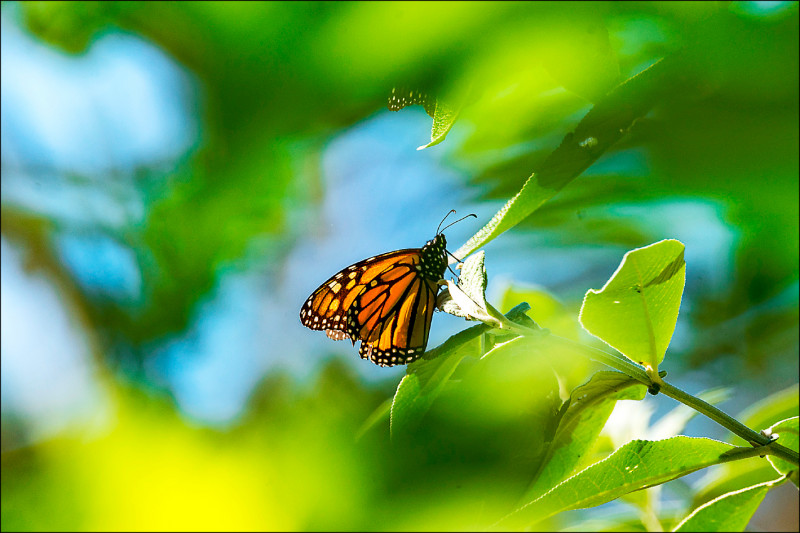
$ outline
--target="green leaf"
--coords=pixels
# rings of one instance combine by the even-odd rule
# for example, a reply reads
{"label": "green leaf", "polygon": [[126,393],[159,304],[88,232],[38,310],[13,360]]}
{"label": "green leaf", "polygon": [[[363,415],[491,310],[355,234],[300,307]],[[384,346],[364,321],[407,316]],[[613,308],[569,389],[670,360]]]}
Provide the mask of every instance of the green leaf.
{"label": "green leaf", "polygon": [[[465,356],[470,355],[480,356],[477,339],[491,328],[484,324],[479,324],[452,336],[440,346],[427,352],[423,357],[407,366],[407,374],[399,384],[392,403],[390,425],[392,436],[406,432],[416,425],[430,408],[436,398],[441,392],[458,365]],[[505,315],[512,320],[518,320],[530,307],[526,304],[520,304]]]}
{"label": "green leaf", "polygon": [[[774,469],[768,462],[756,457],[743,461],[738,461],[734,464],[720,465],[706,474],[699,482],[693,500],[693,505],[697,506],[723,494],[742,487],[766,482],[774,477]],[[779,421],[798,416],[798,384],[772,394],[746,408],[735,417],[748,427],[759,430],[768,428]],[[742,446],[749,445],[745,440],[731,433],[726,441]]]}
{"label": "green leaf", "polygon": [[520,191],[499,210],[488,223],[455,252],[456,257],[465,257],[509,229],[515,226],[532,213],[591,165],[627,132],[635,120],[641,117],[667,93],[667,87],[675,87],[666,81],[672,80],[677,73],[672,71],[680,68],[680,62],[671,59],[660,61],[614,88],[588,112],[575,129],[564,137],[561,144],[526,181]]}
{"label": "green leaf", "polygon": [[595,102],[620,82],[620,68],[606,28],[598,25],[592,18],[587,19],[573,16],[566,27],[560,27],[555,31],[546,32],[546,38],[549,45],[542,48],[541,61],[550,74],[565,88],[582,96],[591,102]]}
{"label": "green leaf", "polygon": [[453,106],[441,100],[437,100],[433,120],[431,135],[431,141],[427,144],[418,147],[417,150],[422,150],[440,143],[444,140],[453,126],[461,111],[462,105],[457,106]]}
{"label": "green leaf", "polygon": [[595,441],[606,422],[618,400],[641,400],[645,396],[646,388],[642,383],[622,373],[613,371],[600,371],[593,375],[590,381],[574,389],[570,396],[569,405],[560,422],[542,467],[523,499],[527,501],[534,499],[549,490],[570,474]]}
{"label": "green leaf", "polygon": [[591,289],[586,293],[579,317],[581,324],[588,332],[604,341],[632,360],[656,372],[670,342],[676,323],[685,281],[684,245],[676,240],[668,239],[626,253],[619,267],[610,280],[599,291]]}
{"label": "green leaf", "polygon": [[441,355],[431,360],[419,360],[409,365],[408,371],[399,384],[391,406],[390,426],[392,437],[408,431],[418,423],[430,408],[433,402],[443,389],[455,369],[464,357],[471,352],[476,356],[477,346],[473,341],[489,327],[482,324],[468,329],[450,338],[447,342],[453,341],[452,345],[442,351]]}
{"label": "green leaf", "polygon": [[489,222],[454,253],[458,257],[463,257],[470,254],[496,237],[516,225],[550,199],[558,191],[540,186],[540,178],[534,173],[526,181],[521,190],[498,211]]}
{"label": "green leaf", "polygon": [[625,445],[600,462],[594,464],[563,482],[544,495],[502,519],[494,526],[503,529],[517,529],[538,522],[563,511],[600,505],[633,491],[660,484],[722,461],[725,453],[735,449],[731,445],[710,439],[680,436],[660,441],[635,440]]}
{"label": "green leaf", "polygon": [[[797,452],[799,447],[798,426],[799,417],[794,417],[779,422],[771,427],[768,431],[771,435],[778,435],[778,443],[781,445]],[[798,487],[798,467],[784,459],[768,454],[767,459],[778,472],[788,477]]]}
{"label": "green leaf", "polygon": [[676,526],[673,531],[680,532],[696,531],[701,532],[734,531],[744,531],[747,525],[766,494],[771,487],[783,482],[783,478],[759,484],[725,494],[695,509],[689,516]]}

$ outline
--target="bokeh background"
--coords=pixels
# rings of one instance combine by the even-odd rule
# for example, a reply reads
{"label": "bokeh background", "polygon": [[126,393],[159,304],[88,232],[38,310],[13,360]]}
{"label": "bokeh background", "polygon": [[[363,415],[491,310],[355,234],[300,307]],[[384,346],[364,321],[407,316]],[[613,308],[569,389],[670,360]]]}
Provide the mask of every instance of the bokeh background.
{"label": "bokeh background", "polygon": [[[379,368],[358,358],[355,347],[302,327],[297,312],[308,294],[330,275],[352,262],[389,250],[423,245],[449,209],[478,215],[446,230],[453,251],[491,217],[608,89],[683,47],[705,68],[691,87],[657,105],[620,143],[521,225],[485,246],[489,300],[505,311],[523,298],[533,303],[532,318],[562,335],[592,343],[575,321],[584,291],[603,286],[626,251],[669,237],[686,244],[687,283],[675,336],[663,368],[686,391],[730,387],[723,409],[733,414],[798,380],[798,4],[793,2],[673,3],[276,3],[160,3],[4,2],[2,8],[2,529],[454,529],[490,523],[514,503],[520,482],[501,454],[476,453],[481,440],[443,443],[434,439],[399,450],[388,441],[388,420],[359,433],[369,415],[391,397],[405,369]],[[419,105],[391,113],[385,103],[394,86],[418,87],[443,98],[466,86],[472,94],[444,143],[426,149],[432,120]],[[650,397],[610,420],[610,437],[643,438],[649,421],[675,407],[668,398]],[[789,531],[797,526],[797,492],[786,486],[770,493],[750,527]],[[625,504],[610,504],[591,514],[577,511],[550,524],[562,528],[606,513],[639,530],[643,524]],[[462,319],[436,313],[429,348],[468,326]],[[563,373],[562,397],[589,376],[590,368],[578,363]],[[696,417],[683,433],[725,439],[714,423]],[[685,511],[686,498],[678,490],[664,495],[664,510]],[[684,483],[684,492],[705,481],[700,474]],[[460,418],[444,406],[433,417]]]}

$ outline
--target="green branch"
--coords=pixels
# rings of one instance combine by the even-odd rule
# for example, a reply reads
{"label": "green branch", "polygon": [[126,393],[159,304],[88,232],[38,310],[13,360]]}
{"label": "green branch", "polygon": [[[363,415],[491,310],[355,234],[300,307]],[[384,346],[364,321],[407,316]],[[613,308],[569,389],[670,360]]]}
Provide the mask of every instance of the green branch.
{"label": "green branch", "polygon": [[[567,347],[583,356],[606,365],[627,375],[650,387],[655,384],[643,367],[634,363],[622,355],[611,353],[551,334],[546,330],[530,328],[510,321],[487,302],[488,317],[483,321],[493,327],[513,332],[523,336],[542,336],[550,342]],[[764,434],[756,432],[712,405],[662,380],[658,385],[660,392],[696,410],[747,441],[755,447],[752,455],[775,455],[795,464],[799,463],[798,453],[777,443]]]}

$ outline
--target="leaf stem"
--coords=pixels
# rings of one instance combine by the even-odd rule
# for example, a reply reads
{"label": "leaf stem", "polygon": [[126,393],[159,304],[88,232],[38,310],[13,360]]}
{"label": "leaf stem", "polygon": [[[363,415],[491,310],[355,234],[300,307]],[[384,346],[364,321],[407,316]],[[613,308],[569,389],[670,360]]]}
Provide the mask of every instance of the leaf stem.
{"label": "leaf stem", "polygon": [[664,382],[660,389],[662,393],[704,414],[722,426],[755,445],[766,445],[772,442],[770,438],[755,431],[742,424],[714,406],[668,383]]}
{"label": "leaf stem", "polygon": [[769,437],[751,429],[714,406],[664,381],[660,388],[660,392],[694,409],[710,418],[722,426],[749,442],[763,453],[778,456],[797,465],[800,460],[797,452],[783,446],[774,441]]}

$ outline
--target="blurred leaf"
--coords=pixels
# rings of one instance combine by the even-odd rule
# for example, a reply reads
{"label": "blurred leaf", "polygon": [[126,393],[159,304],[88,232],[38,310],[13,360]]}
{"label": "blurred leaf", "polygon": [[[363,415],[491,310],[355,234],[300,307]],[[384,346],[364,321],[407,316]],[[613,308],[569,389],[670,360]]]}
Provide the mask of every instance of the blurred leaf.
{"label": "blurred leaf", "polygon": [[431,141],[427,144],[418,147],[417,150],[422,150],[442,142],[456,121],[470,91],[469,87],[459,92],[461,96],[450,96],[446,98],[437,98],[420,89],[409,89],[401,87],[394,87],[388,100],[388,108],[393,111],[398,111],[410,105],[419,105],[423,106],[427,114],[433,118],[431,134]]}
{"label": "blurred leaf", "polygon": [[387,103],[388,109],[392,111],[398,111],[408,106],[415,105],[421,105],[429,116],[434,117],[437,104],[436,98],[421,90],[417,89],[410,89],[403,87],[393,87]]}
{"label": "blurred leaf", "polygon": [[624,446],[602,461],[587,468],[558,485],[554,489],[502,519],[494,526],[506,529],[524,527],[566,510],[596,506],[615,499],[627,493],[647,487],[657,485],[719,462],[725,453],[735,449],[728,444],[709,439],[680,436],[660,441],[633,441]]}
{"label": "blurred leaf", "polygon": [[567,23],[542,38],[548,44],[543,48],[541,59],[545,67],[564,87],[594,103],[620,82],[620,71],[616,56],[611,46],[607,29],[594,19],[572,16]]}
{"label": "blurred leaf", "polygon": [[536,349],[537,342],[522,336],[497,345],[459,374],[459,378],[451,381],[435,404],[431,416],[435,416],[436,434],[447,434],[439,437],[441,447],[446,441],[455,455],[484,457],[485,464],[481,469],[494,465],[495,477],[501,469],[512,473],[520,491],[524,490],[539,467],[556,430],[562,404],[558,380],[545,354]]}
{"label": "blurred leaf", "polygon": [[[770,435],[779,435],[778,442],[783,446],[797,452],[800,447],[800,438],[798,426],[799,417],[794,417],[782,421],[772,426],[769,430]],[[767,459],[778,472],[788,477],[798,487],[798,466],[793,464],[786,460],[772,455],[767,455]]]}
{"label": "blurred leaf", "polygon": [[635,362],[651,368],[655,372],[663,358],[673,334],[685,283],[684,244],[672,239],[627,252],[616,272],[600,291],[591,289],[586,293],[579,319],[585,329],[622,353]]}
{"label": "blurred leaf", "polygon": [[[577,319],[577,315],[573,310],[569,309],[558,299],[545,289],[533,286],[523,286],[516,284],[508,287],[502,294],[499,309],[509,309],[521,302],[528,302],[531,307],[530,315],[537,324],[548,329],[556,335],[568,338],[577,341],[580,329]],[[579,380],[584,381],[586,373],[582,372]]]}
{"label": "blurred leaf", "polygon": [[567,409],[560,421],[554,438],[550,444],[542,468],[537,474],[532,485],[522,498],[526,501],[534,500],[552,488],[572,472],[581,459],[592,446],[607,420],[618,400],[640,400],[644,398],[647,388],[638,381],[622,373],[609,371],[601,371],[594,374],[590,381],[572,391]]}
{"label": "blurred leaf", "polygon": [[483,330],[486,326],[478,325],[457,335],[468,333],[460,338],[458,344],[454,343],[447,349],[442,351],[438,357],[430,361],[425,361],[425,372],[418,372],[414,369],[409,368],[408,372],[400,382],[391,405],[391,413],[390,424],[392,437],[408,432],[410,428],[419,423],[443,388],[463,357],[469,352],[475,352],[477,346],[472,342]]}
{"label": "blurred leaf", "polygon": [[55,2],[34,1],[29,3],[25,7],[25,21],[30,31],[39,36],[46,42],[57,45],[74,54],[85,52],[94,35],[106,26],[111,25],[120,10],[124,10],[123,3],[112,6],[101,5],[94,2],[75,2],[71,1]]}
{"label": "blurred leaf", "polygon": [[[467,355],[481,356],[476,339],[491,328],[483,324],[478,324],[451,337],[441,345],[429,351],[421,358],[407,366],[407,373],[398,385],[391,408],[391,431],[393,436],[406,433],[420,421],[442,390],[460,362]],[[518,320],[530,307],[521,303],[506,315],[510,320]]]}
{"label": "blurred leaf", "polygon": [[669,76],[673,66],[671,61],[661,61],[618,86],[589,111],[573,132],[565,136],[560,146],[550,155],[537,172],[530,176],[520,191],[501,208],[488,223],[454,253],[459,257],[466,256],[517,224],[537,209],[593,163],[627,132],[633,122],[649,110],[662,95],[661,83]]}
{"label": "blurred leaf", "polygon": [[693,531],[706,532],[744,531],[747,525],[766,494],[770,488],[783,481],[783,477],[774,481],[763,483],[725,494],[707,503],[696,509],[673,530],[677,532],[689,532]]}

